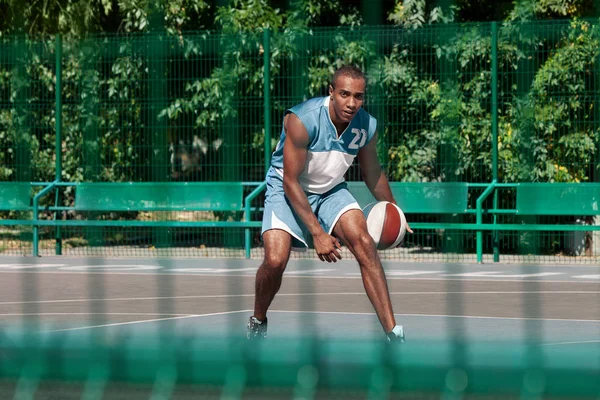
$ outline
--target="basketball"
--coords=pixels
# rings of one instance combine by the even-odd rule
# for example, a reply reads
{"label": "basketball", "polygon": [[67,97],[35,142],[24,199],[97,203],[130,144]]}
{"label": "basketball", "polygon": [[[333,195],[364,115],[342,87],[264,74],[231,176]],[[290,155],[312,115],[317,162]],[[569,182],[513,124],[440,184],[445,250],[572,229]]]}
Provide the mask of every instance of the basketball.
{"label": "basketball", "polygon": [[385,201],[380,201],[369,204],[363,209],[367,222],[368,232],[375,242],[377,249],[382,250],[393,248],[399,245],[405,237],[407,221],[402,210],[395,204]]}

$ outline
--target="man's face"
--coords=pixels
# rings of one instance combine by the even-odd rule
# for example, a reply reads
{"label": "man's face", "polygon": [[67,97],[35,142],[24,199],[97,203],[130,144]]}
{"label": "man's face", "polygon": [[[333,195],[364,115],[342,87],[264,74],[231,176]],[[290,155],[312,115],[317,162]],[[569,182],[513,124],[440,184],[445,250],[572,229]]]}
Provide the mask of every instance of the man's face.
{"label": "man's face", "polygon": [[349,123],[360,109],[364,101],[365,89],[366,84],[363,78],[356,79],[342,75],[334,83],[334,87],[330,86],[329,91],[331,98],[331,106],[330,111],[333,122],[342,123]]}

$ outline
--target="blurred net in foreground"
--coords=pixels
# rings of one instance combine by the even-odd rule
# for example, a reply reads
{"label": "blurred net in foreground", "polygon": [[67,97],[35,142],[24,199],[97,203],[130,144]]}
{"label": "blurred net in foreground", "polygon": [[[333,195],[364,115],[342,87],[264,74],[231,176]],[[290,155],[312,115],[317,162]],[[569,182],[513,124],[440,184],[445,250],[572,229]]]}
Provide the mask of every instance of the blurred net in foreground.
{"label": "blurred net in foreground", "polygon": [[3,398],[52,398],[58,392],[61,399],[90,398],[132,399],[145,398],[340,398],[406,398],[535,399],[544,398],[557,399],[578,398],[597,399],[600,394],[600,351],[589,351],[590,347],[571,348],[568,352],[555,347],[541,347],[536,343],[494,342],[451,342],[421,341],[391,346],[381,341],[327,340],[312,338],[274,338],[258,343],[235,338],[190,336],[143,336],[106,339],[85,335],[48,334],[43,336],[19,335],[15,332],[8,332],[0,343],[0,392]]}

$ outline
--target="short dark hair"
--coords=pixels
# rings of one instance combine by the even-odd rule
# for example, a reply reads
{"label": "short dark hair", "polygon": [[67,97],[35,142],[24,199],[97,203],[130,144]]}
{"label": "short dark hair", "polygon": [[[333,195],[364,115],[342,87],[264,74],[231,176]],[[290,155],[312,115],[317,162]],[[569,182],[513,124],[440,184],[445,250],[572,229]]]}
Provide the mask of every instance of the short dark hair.
{"label": "short dark hair", "polygon": [[351,65],[344,65],[336,70],[332,78],[331,85],[335,89],[335,83],[340,76],[347,76],[353,79],[363,79],[367,84],[367,79],[365,75],[361,69],[355,66]]}

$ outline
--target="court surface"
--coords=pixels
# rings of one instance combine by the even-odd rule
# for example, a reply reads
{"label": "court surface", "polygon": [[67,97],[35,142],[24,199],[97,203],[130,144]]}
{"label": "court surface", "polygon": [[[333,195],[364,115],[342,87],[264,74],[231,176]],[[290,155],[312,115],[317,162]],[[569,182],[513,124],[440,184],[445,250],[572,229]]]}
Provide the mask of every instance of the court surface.
{"label": "court surface", "polygon": [[[259,260],[196,259],[82,258],[56,256],[39,258],[0,257],[0,320],[4,327],[17,326],[24,321],[34,321],[41,332],[63,332],[68,335],[94,331],[106,335],[157,331],[166,327],[177,333],[200,336],[244,336],[246,319],[251,315],[254,297],[254,277]],[[546,348],[592,352],[600,364],[600,266],[552,266],[497,264],[463,264],[384,262],[397,321],[405,326],[408,344],[425,340],[448,341],[533,341]],[[345,260],[332,264],[309,260],[291,260],[284,277],[283,284],[269,311],[269,336],[273,338],[316,334],[323,338],[383,339],[383,333],[364,290],[357,262]]]}

